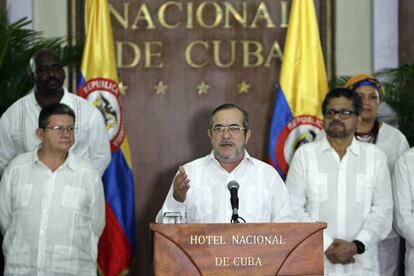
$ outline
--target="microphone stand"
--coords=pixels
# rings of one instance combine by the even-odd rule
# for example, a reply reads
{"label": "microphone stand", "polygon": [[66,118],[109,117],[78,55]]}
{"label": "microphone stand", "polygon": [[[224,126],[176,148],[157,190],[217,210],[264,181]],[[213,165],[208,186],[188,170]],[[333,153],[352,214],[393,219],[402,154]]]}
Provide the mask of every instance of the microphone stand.
{"label": "microphone stand", "polygon": [[239,184],[235,181],[233,180],[228,183],[227,187],[230,192],[231,197],[230,199],[232,210],[232,216],[230,222],[233,223],[240,223],[239,219],[241,219],[244,223],[246,222],[243,218],[238,216],[238,212],[239,200],[237,194],[237,192],[239,188]]}
{"label": "microphone stand", "polygon": [[239,219],[243,221],[243,223],[246,223],[245,219],[244,219],[241,217],[237,215],[239,214],[235,213],[234,213],[231,218],[231,221],[229,222],[234,223],[240,223]]}

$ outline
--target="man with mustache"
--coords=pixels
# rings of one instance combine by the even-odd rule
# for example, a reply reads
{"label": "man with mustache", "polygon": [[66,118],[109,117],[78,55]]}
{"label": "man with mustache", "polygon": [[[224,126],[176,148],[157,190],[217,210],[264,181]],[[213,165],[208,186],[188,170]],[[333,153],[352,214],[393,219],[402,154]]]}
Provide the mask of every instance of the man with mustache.
{"label": "man with mustache", "polygon": [[188,223],[223,223],[230,222],[232,217],[232,210],[230,202],[230,194],[226,185],[231,181],[237,181],[239,185],[238,193],[239,201],[239,215],[247,222],[263,222],[292,221],[289,200],[286,188],[282,180],[274,168],[269,165],[250,156],[245,148],[251,134],[249,127],[248,113],[235,104],[223,104],[212,111],[209,128],[207,133],[211,141],[212,150],[210,154],[179,167],[163,206],[156,218],[157,222],[167,222],[169,213],[177,213],[186,214]]}
{"label": "man with mustache", "polygon": [[41,108],[51,103],[64,103],[73,109],[76,115],[77,120],[76,124],[75,143],[70,149],[79,156],[91,162],[98,172],[102,175],[110,161],[110,146],[108,136],[103,118],[99,111],[95,108],[86,100],[71,93],[64,87],[65,73],[62,63],[58,55],[50,49],[42,49],[34,54],[30,61],[31,76],[34,83],[34,88],[29,94],[15,102],[2,116],[0,120],[0,177],[10,161],[19,154],[26,152],[32,151],[40,144],[40,140],[36,136],[35,132],[38,118]]}
{"label": "man with mustache", "polygon": [[324,231],[325,265],[325,275],[379,275],[379,269],[377,243],[388,235],[391,229],[392,219],[392,198],[390,177],[386,157],[382,151],[374,145],[358,141],[354,136],[357,125],[361,121],[362,103],[361,99],[355,91],[344,88],[337,88],[328,92],[322,104],[322,109],[324,116],[324,128],[326,135],[319,140],[302,146],[295,153],[287,177],[286,184],[289,192],[293,213],[301,221],[324,221],[328,223],[328,228]]}

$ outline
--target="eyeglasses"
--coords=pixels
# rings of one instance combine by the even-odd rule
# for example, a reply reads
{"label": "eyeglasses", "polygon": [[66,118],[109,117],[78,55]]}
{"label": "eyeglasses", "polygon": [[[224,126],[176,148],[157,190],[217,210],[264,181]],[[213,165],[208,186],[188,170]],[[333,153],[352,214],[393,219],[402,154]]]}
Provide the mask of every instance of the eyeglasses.
{"label": "eyeglasses", "polygon": [[72,134],[76,128],[72,125],[67,126],[57,125],[56,126],[50,127],[45,127],[42,129],[49,129],[56,133],[61,134],[62,134],[66,131],[65,130],[69,133]]}
{"label": "eyeglasses", "polygon": [[211,128],[210,130],[215,134],[220,134],[224,133],[225,130],[228,130],[230,134],[235,135],[239,134],[243,131],[241,130],[245,130],[246,128],[238,126],[239,125],[232,125],[228,126],[216,126]]}
{"label": "eyeglasses", "polygon": [[350,110],[345,110],[347,109],[339,110],[329,109],[324,111],[324,117],[328,119],[333,119],[338,114],[340,119],[346,119],[350,118],[353,114],[357,114],[354,111]]}

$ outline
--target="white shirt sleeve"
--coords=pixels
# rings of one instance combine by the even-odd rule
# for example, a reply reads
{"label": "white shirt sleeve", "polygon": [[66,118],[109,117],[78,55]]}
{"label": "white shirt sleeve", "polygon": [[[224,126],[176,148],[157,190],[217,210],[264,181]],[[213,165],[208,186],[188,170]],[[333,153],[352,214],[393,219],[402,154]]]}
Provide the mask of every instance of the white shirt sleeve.
{"label": "white shirt sleeve", "polygon": [[393,205],[392,194],[391,181],[388,167],[385,155],[381,153],[381,155],[377,155],[374,160],[369,160],[368,162],[376,162],[374,185],[370,211],[364,221],[362,229],[357,235],[355,239],[363,242],[366,247],[370,247],[374,244],[385,238],[390,232],[392,227],[392,209]]}
{"label": "white shirt sleeve", "polygon": [[88,149],[89,151],[90,161],[94,168],[99,172],[100,176],[102,176],[110,162],[111,158],[111,154],[110,143],[107,130],[102,116],[99,111],[95,108],[93,108],[94,112],[90,116],[90,120],[89,141]]}
{"label": "white shirt sleeve", "polygon": [[[394,170],[395,164],[398,158],[408,151],[410,147],[408,142],[406,138],[403,134],[399,134],[402,136],[396,136],[400,139],[394,139],[394,141],[389,142],[391,143],[390,146],[394,149],[395,153],[394,158],[390,160],[388,160],[388,162],[393,161],[395,162],[391,163],[390,171],[390,175],[392,175]],[[389,159],[390,158],[387,154],[387,158]]]}
{"label": "white shirt sleeve", "polygon": [[410,165],[413,166],[414,162],[408,162],[406,156],[408,155],[404,155],[399,159],[398,159],[395,165],[393,176],[393,189],[394,201],[395,223],[397,230],[406,240],[409,244],[414,245],[414,225],[413,202],[414,202],[412,197],[413,185],[412,172],[410,175]]}
{"label": "white shirt sleeve", "polygon": [[7,117],[6,119],[4,114],[0,119],[0,177],[1,177],[4,171],[11,160],[17,155],[14,144],[13,143],[11,131],[11,125],[10,127]]}
{"label": "white shirt sleeve", "polygon": [[10,176],[10,170],[6,170],[2,178],[1,177],[0,188],[0,229],[3,236],[4,236],[11,223],[11,206],[10,195],[11,197],[10,190],[10,183],[9,183],[12,178]]}
{"label": "white shirt sleeve", "polygon": [[92,199],[89,207],[90,225],[91,229],[90,246],[91,254],[95,259],[98,255],[97,247],[100,237],[104,229],[105,225],[105,197],[101,178],[96,171],[92,172],[88,172],[92,175],[87,179],[92,183],[88,183],[93,187],[89,190],[92,194],[90,195]]}
{"label": "white shirt sleeve", "polygon": [[92,229],[95,235],[99,238],[102,233],[103,230],[105,225],[105,196],[104,194],[102,181],[99,175],[94,174],[92,179],[93,183],[94,191],[92,204],[90,209],[91,211],[92,225]]}

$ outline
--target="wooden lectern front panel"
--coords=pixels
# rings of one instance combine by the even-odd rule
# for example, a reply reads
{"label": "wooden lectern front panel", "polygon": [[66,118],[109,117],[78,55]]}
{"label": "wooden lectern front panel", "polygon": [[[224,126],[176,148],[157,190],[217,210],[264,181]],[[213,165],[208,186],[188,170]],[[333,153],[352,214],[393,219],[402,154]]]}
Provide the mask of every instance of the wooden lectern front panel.
{"label": "wooden lectern front panel", "polygon": [[154,270],[156,275],[301,275],[323,275],[323,231],[326,227],[326,223],[270,223],[268,224],[151,224],[151,228],[154,232]]}

